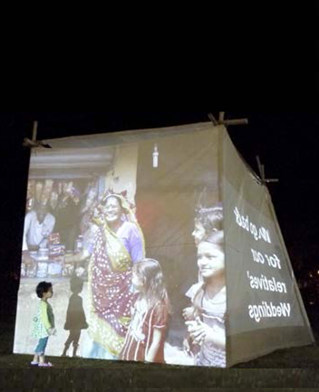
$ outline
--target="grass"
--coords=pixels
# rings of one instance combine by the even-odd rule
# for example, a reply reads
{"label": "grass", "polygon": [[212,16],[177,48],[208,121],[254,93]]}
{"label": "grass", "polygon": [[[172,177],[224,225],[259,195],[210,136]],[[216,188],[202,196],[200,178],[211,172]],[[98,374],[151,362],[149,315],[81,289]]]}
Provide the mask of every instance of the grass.
{"label": "grass", "polygon": [[[319,368],[319,345],[305,346],[278,350],[272,353],[248,362],[235,365],[234,368]],[[33,356],[18,354],[12,354],[14,331],[14,319],[0,322],[0,368],[23,368],[32,367],[28,364]],[[49,360],[53,362],[56,368],[117,368],[124,365],[118,361],[109,361],[76,357],[75,358],[65,357],[48,357]],[[130,366],[145,366],[149,367],[149,364],[135,363],[130,363]],[[178,368],[180,366],[162,365],[163,366]],[[319,334],[315,333],[316,340],[319,341]]]}
{"label": "grass", "polygon": [[[319,379],[317,370],[319,366],[319,349],[318,345],[279,350],[270,354],[246,363],[235,365],[233,369],[216,369],[140,363],[134,362],[127,362],[65,357],[46,357],[55,364],[52,370],[35,369],[29,364],[32,358],[30,355],[12,354],[15,318],[13,313],[0,322],[0,383],[5,382],[4,390],[11,388],[22,390],[22,385],[33,391],[46,390],[89,391],[93,390],[106,392],[129,391],[159,391],[171,392],[180,391],[194,391],[215,390],[210,388],[223,388],[234,391],[233,387],[238,386],[248,391],[253,391],[249,388],[269,388],[274,391],[282,388],[290,392],[300,390],[292,387],[312,388],[319,383]],[[314,331],[316,340],[319,341],[319,334]],[[92,379],[94,379],[94,389],[92,389]],[[307,389],[311,391],[315,389]]]}

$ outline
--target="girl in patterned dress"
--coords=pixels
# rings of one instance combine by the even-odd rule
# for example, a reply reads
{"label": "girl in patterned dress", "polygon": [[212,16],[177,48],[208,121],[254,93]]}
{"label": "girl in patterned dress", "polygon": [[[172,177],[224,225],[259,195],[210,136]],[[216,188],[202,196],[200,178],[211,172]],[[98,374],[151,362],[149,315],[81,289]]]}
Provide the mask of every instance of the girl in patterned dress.
{"label": "girl in patterned dress", "polygon": [[158,261],[154,259],[146,258],[133,266],[133,271],[132,282],[137,292],[135,295],[135,301],[132,310],[132,319],[125,339],[124,346],[120,354],[120,359],[127,360],[153,362],[164,363],[164,345],[168,321],[169,307],[168,297],[164,282],[162,270]]}

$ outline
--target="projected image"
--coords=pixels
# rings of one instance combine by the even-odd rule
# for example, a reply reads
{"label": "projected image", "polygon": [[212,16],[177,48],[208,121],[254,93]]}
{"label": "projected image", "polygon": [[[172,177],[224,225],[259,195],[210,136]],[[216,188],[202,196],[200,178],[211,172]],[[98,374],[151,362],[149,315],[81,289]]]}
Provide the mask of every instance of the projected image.
{"label": "projected image", "polygon": [[168,323],[168,317],[170,306],[163,275],[160,263],[156,260],[146,258],[136,263],[133,268],[133,277],[132,282],[136,293],[134,299],[128,331],[125,338],[124,345],[121,351],[120,359],[125,360],[145,361],[163,363],[165,362],[164,347]]}
{"label": "projected image", "polygon": [[199,273],[199,282],[191,286],[185,295],[191,299],[191,306],[184,309],[183,314],[188,330],[188,335],[184,342],[186,351],[195,358],[195,364],[202,366],[226,367],[226,361],[225,342],[226,344],[225,324],[226,302],[225,265],[223,221],[223,209],[220,203],[219,205],[209,208],[199,208],[195,218],[195,228],[193,234],[197,247],[197,262]]}
{"label": "projected image", "polygon": [[97,201],[97,184],[93,182],[81,181],[64,181],[52,179],[42,180],[32,180],[28,182],[27,204],[23,236],[23,251],[21,277],[26,278],[42,278],[68,276],[72,276],[76,266],[78,275],[83,275],[84,271],[80,264],[76,265],[66,262],[68,256],[86,249],[92,237],[92,219]]}
{"label": "projected image", "polygon": [[137,222],[131,207],[123,196],[108,192],[102,200],[100,216],[94,220],[98,228],[93,242],[89,268],[89,277],[88,288],[91,312],[90,319],[91,327],[89,333],[94,343],[92,351],[86,356],[116,359],[120,353],[131,317],[131,308],[133,304],[132,275],[132,264],[143,259],[145,253],[143,234]]}
{"label": "projected image", "polygon": [[193,132],[165,133],[146,138],[138,133],[134,142],[87,148],[63,148],[42,151],[31,157],[24,228],[21,273],[14,347],[14,352],[32,354],[36,343],[29,331],[32,326],[32,316],[37,312],[39,300],[34,291],[40,281],[53,282],[54,296],[50,299],[55,315],[56,336],[50,338],[46,350],[47,355],[153,362],[186,365],[225,367],[225,322],[226,302],[223,217],[223,209],[219,195],[216,135],[206,131],[198,134]]}

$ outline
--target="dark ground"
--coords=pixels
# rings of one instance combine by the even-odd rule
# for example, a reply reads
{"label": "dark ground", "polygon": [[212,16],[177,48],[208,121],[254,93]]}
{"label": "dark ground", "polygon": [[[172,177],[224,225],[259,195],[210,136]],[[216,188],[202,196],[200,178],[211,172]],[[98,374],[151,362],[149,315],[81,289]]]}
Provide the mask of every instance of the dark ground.
{"label": "dark ground", "polygon": [[[226,391],[235,391],[235,385],[249,391],[253,386],[255,391],[263,391],[265,387],[269,391],[297,391],[296,387],[303,387],[302,391],[319,391],[315,387],[319,386],[319,345],[284,349],[245,363],[239,364],[229,369],[219,369],[184,367],[167,365],[149,364],[62,357],[53,357],[48,359],[55,363],[53,369],[33,369],[29,364],[31,356],[12,354],[14,331],[16,295],[13,293],[5,299],[1,295],[0,304],[0,390],[6,391],[14,387],[19,391],[22,384],[29,390],[37,391],[45,385],[53,390],[79,390],[130,391],[176,392],[174,391],[193,392],[213,391],[221,387]],[[317,307],[309,306],[308,314],[312,326],[319,326],[319,313]],[[11,293],[16,282],[8,280],[8,285],[12,288],[6,292]],[[319,330],[312,328],[317,342],[319,342]],[[6,386],[1,390],[1,381]],[[5,287],[1,288],[2,295]]]}

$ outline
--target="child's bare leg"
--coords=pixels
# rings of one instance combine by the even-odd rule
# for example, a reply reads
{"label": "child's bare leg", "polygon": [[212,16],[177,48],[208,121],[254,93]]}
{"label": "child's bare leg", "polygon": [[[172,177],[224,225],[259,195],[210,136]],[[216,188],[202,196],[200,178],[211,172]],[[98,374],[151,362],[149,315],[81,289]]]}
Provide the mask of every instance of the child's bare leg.
{"label": "child's bare leg", "polygon": [[43,364],[44,362],[45,364],[45,355],[43,354],[39,356],[39,363]]}
{"label": "child's bare leg", "polygon": [[34,363],[39,361],[39,355],[36,353],[35,352],[33,359],[33,361]]}

